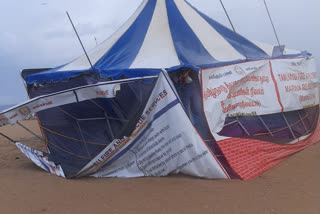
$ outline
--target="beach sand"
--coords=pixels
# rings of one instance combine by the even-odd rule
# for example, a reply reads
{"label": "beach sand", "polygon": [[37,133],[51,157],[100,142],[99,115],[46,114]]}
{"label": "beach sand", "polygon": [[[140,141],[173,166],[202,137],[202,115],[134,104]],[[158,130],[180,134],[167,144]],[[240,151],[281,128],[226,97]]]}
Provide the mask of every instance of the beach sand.
{"label": "beach sand", "polygon": [[[1,214],[17,213],[21,214],[44,213],[131,213],[185,213],[246,214],[318,214],[320,210],[319,206],[320,192],[320,143],[314,145],[288,158],[279,165],[250,181],[232,180],[210,180],[181,176],[157,178],[115,179],[105,179],[85,178],[68,180],[57,177],[46,172],[36,166],[17,149],[14,144],[0,137],[0,196]],[[18,139],[33,137],[17,125],[0,128],[1,132]],[[38,133],[37,121],[22,121],[26,126]],[[37,142],[25,143],[38,149],[44,149],[44,144]]]}

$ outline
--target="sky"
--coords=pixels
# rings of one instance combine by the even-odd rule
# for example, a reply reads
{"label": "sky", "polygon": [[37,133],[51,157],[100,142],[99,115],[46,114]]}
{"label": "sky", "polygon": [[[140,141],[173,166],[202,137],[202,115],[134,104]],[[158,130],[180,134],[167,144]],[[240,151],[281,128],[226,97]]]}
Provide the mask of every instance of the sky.
{"label": "sky", "polygon": [[[0,105],[7,105],[16,104],[28,99],[23,83],[20,77],[20,70],[30,68],[47,68],[56,67],[71,61],[84,54],[65,13],[69,12],[87,50],[93,49],[96,45],[95,37],[99,44],[113,33],[132,15],[142,0],[32,0],[25,1],[17,0],[5,1],[1,0],[0,5],[1,10],[0,17],[0,72],[1,76],[0,91]],[[314,55],[318,63],[318,70],[320,66],[320,0],[267,0],[281,43],[292,49],[308,51]],[[238,33],[250,39],[276,45],[277,43],[262,0],[223,0],[225,6]],[[187,0],[193,5],[206,14],[226,26],[231,27],[218,0]]]}

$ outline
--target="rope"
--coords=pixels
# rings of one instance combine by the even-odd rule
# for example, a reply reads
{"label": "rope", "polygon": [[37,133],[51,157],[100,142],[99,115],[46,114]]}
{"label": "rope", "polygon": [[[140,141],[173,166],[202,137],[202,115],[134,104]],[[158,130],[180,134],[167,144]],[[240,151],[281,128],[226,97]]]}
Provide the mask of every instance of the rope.
{"label": "rope", "polygon": [[66,153],[79,158],[87,160],[91,160],[92,159],[79,155],[74,153],[66,150],[57,145],[54,144],[47,140],[46,143],[52,145],[52,146],[57,148],[61,150]]}
{"label": "rope", "polygon": [[104,144],[93,142],[89,142],[81,140],[67,136],[56,132],[45,127],[41,125],[40,126],[40,127],[47,131],[51,133],[65,138],[68,139],[78,142],[89,144],[93,145],[104,146],[105,148],[106,144]]}

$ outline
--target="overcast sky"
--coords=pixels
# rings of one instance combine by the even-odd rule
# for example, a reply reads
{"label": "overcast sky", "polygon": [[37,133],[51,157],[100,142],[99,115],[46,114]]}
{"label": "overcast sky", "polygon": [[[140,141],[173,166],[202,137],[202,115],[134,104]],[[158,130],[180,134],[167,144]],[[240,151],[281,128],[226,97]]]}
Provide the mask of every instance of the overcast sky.
{"label": "overcast sky", "polygon": [[[0,71],[1,75],[0,92],[0,105],[15,104],[27,99],[24,87],[19,74],[20,69],[31,68],[54,67],[67,63],[78,57],[83,53],[65,13],[68,10],[87,49],[92,49],[95,45],[94,36],[100,43],[120,27],[132,14],[143,0],[30,0],[26,1],[16,0],[5,1],[1,0],[0,5],[1,10],[0,17]],[[320,58],[320,0],[268,0],[269,8],[275,23],[281,43],[292,49],[307,50],[314,54],[318,62]],[[224,0],[225,5],[238,32],[249,39],[260,41],[276,45],[276,40],[274,35],[264,7],[263,0]],[[189,0],[189,2],[208,15],[229,27],[228,22],[218,0]]]}

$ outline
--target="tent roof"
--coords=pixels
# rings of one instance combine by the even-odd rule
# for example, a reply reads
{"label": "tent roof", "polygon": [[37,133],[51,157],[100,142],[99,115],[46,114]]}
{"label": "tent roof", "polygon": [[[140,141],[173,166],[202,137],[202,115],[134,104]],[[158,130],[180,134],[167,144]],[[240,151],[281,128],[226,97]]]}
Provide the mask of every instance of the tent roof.
{"label": "tent roof", "polygon": [[[98,46],[89,52],[89,57],[96,72],[106,76],[120,76],[119,70],[124,72],[128,76],[140,76],[141,72],[145,74],[145,70],[140,69],[155,69],[168,68],[176,66],[206,67],[218,64],[246,60],[251,60],[271,57],[273,46],[250,41],[229,29],[197,10],[184,0],[144,0],[128,21],[110,37]],[[84,72],[90,72],[90,65],[85,55],[68,64],[59,67],[25,77],[28,83],[38,81],[56,81],[67,78],[77,76]],[[287,51],[286,54],[299,54],[299,52],[293,51]],[[152,75],[157,71],[149,73]]]}

